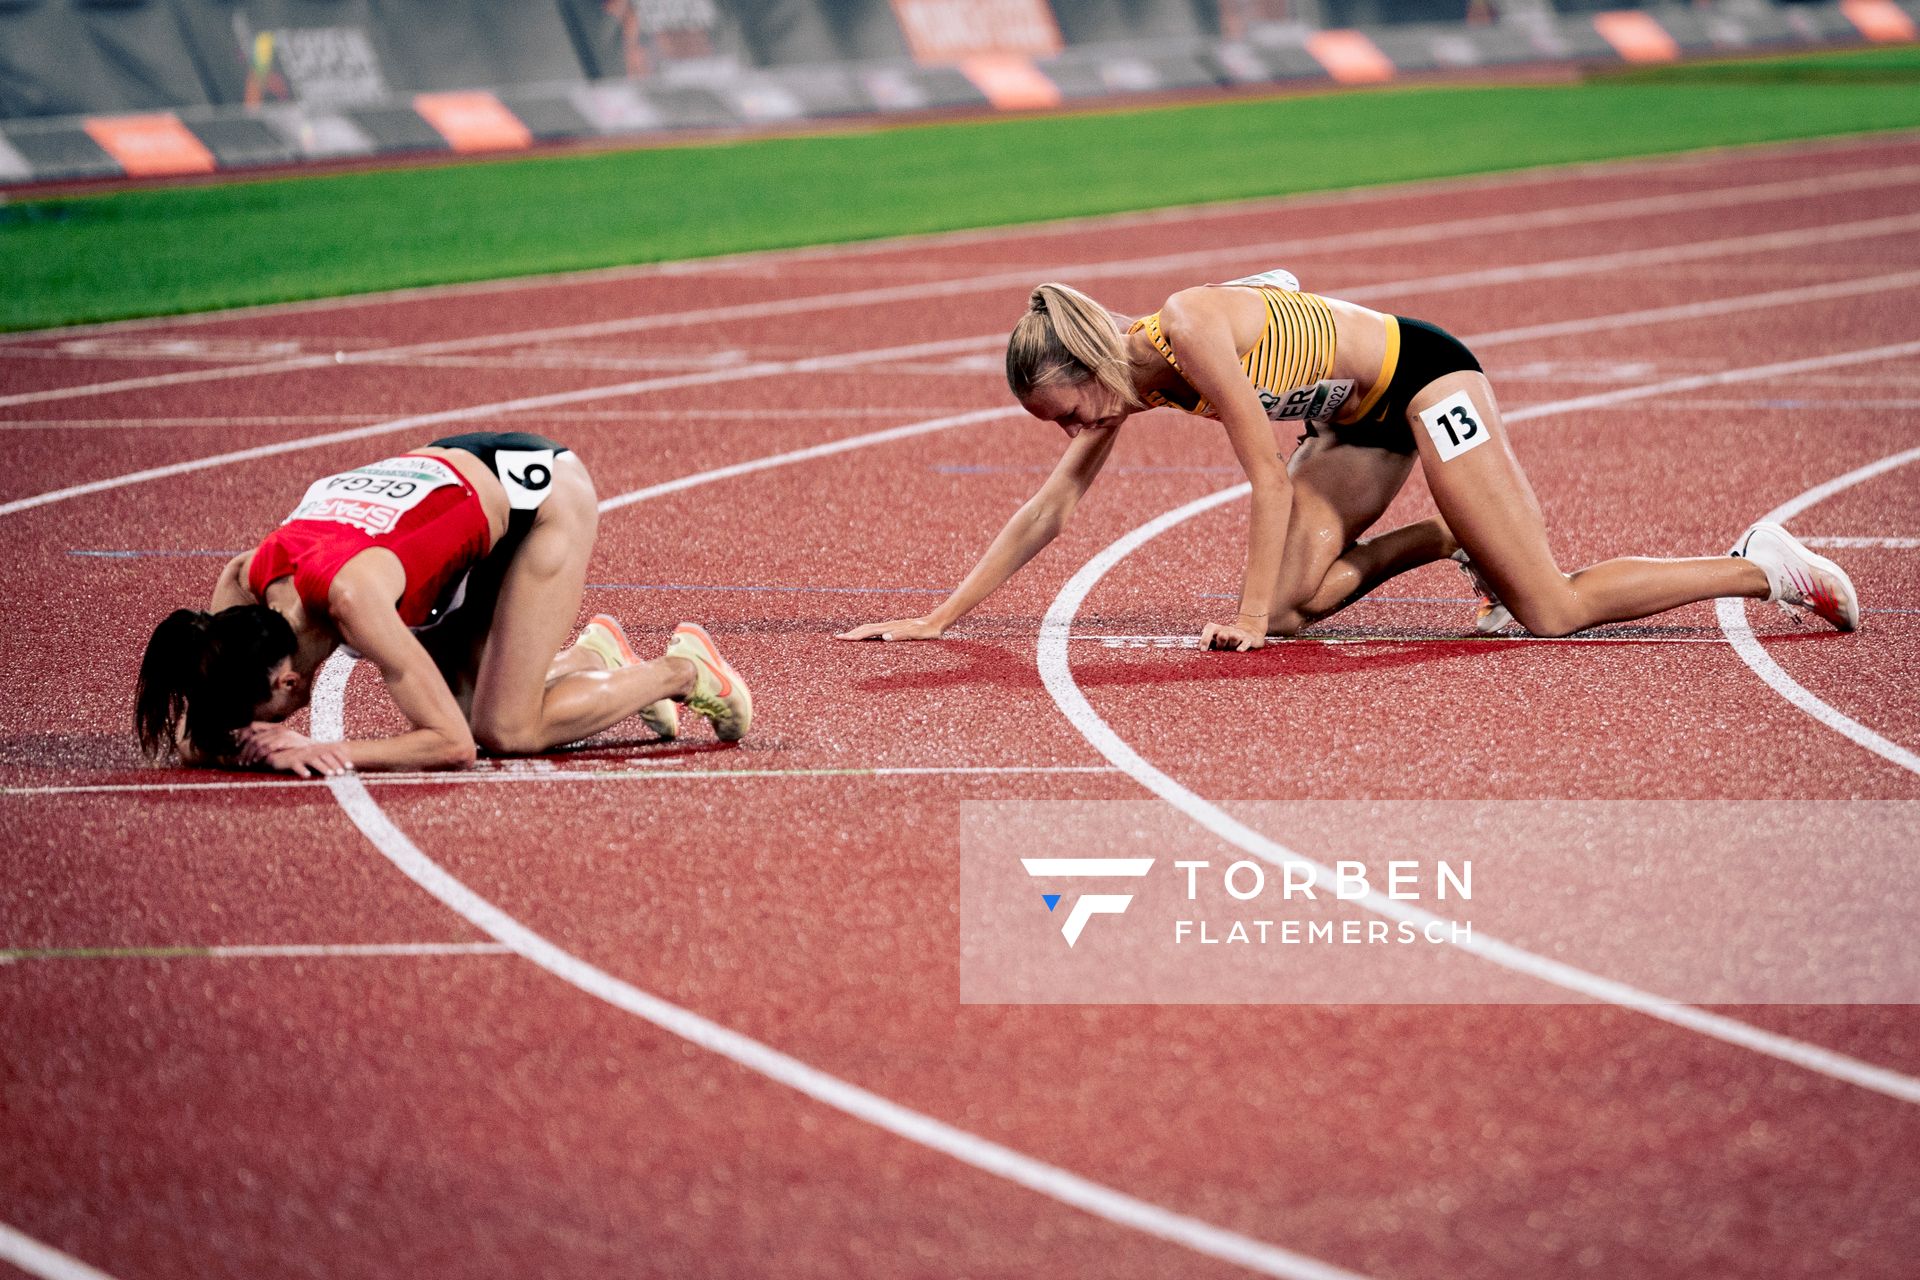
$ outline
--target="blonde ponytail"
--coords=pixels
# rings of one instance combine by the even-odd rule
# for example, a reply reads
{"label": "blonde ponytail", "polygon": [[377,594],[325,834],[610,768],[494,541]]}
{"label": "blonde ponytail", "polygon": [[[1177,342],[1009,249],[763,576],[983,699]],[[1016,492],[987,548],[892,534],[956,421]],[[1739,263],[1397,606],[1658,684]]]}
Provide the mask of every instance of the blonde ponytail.
{"label": "blonde ponytail", "polygon": [[1064,284],[1044,283],[1032,290],[1028,311],[1015,326],[1009,338],[1006,360],[1007,381],[1015,397],[1024,401],[1037,388],[1094,379],[1132,409],[1143,405],[1133,389],[1120,319],[1085,294]]}

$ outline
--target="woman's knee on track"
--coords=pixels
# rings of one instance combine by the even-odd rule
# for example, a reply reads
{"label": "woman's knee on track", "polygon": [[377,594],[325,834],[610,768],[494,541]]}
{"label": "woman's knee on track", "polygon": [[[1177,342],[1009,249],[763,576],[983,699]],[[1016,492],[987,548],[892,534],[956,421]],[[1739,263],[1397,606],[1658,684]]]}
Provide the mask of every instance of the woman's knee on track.
{"label": "woman's knee on track", "polygon": [[481,715],[476,717],[472,727],[474,738],[479,747],[492,754],[501,755],[524,755],[536,753],[551,745],[545,741],[537,721],[529,722],[494,716]]}
{"label": "woman's knee on track", "polygon": [[1502,600],[1515,619],[1530,635],[1552,638],[1563,637],[1574,633],[1589,625],[1586,608],[1576,592],[1569,587],[1563,590],[1541,593],[1519,598]]}

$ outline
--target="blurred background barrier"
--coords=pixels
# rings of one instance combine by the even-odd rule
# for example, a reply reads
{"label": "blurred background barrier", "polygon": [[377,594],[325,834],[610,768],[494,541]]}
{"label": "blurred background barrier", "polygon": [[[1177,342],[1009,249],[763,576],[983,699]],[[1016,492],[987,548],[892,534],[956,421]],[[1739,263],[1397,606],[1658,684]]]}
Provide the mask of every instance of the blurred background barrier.
{"label": "blurred background barrier", "polygon": [[996,0],[10,0],[0,0],[0,185],[92,178],[147,177],[407,153],[513,151],[536,143],[930,111],[1021,110],[1137,95],[1315,83],[1375,84],[1411,75],[1544,65],[1620,65],[1785,48],[1915,40],[1920,0],[1839,0],[1835,4],[1732,0],[1686,6],[1623,7],[1620,0]]}

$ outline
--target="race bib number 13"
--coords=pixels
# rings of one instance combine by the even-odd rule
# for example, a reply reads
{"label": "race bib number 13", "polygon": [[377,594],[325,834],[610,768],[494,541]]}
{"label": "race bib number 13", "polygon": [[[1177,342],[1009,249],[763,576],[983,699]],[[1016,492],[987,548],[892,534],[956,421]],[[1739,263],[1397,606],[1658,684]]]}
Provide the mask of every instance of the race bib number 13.
{"label": "race bib number 13", "polygon": [[1490,432],[1467,393],[1457,392],[1418,414],[1430,437],[1440,460],[1448,461],[1487,441],[1490,437]]}

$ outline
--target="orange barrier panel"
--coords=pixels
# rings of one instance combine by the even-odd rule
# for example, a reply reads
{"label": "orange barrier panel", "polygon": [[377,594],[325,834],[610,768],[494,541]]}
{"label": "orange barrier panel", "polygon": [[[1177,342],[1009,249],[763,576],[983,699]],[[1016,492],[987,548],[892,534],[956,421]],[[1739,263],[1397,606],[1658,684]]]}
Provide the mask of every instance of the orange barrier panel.
{"label": "orange barrier panel", "polygon": [[1062,94],[1058,86],[1044,75],[1029,58],[1009,55],[991,55],[965,59],[959,65],[960,69],[996,108],[1003,110],[1024,110],[1054,107],[1062,102]]}
{"label": "orange barrier panel", "polygon": [[1844,15],[1865,37],[1876,42],[1911,42],[1920,37],[1920,31],[1911,17],[1889,0],[1841,0],[1841,8]]}
{"label": "orange barrier panel", "polygon": [[172,114],[87,118],[83,130],[111,156],[128,176],[159,176],[214,172],[217,166],[213,154]]}
{"label": "orange barrier panel", "polygon": [[1598,33],[1628,62],[1651,63],[1676,61],[1682,53],[1675,39],[1649,15],[1640,10],[1602,12],[1594,16],[1593,23]]}
{"label": "orange barrier panel", "polygon": [[473,152],[524,149],[532,144],[533,138],[526,125],[490,93],[476,91],[422,94],[415,97],[413,104],[417,112],[458,152]]}
{"label": "orange barrier panel", "polygon": [[1306,48],[1337,82],[1354,84],[1387,82],[1395,76],[1395,67],[1385,53],[1363,32],[1347,29],[1319,31],[1307,39]]}

